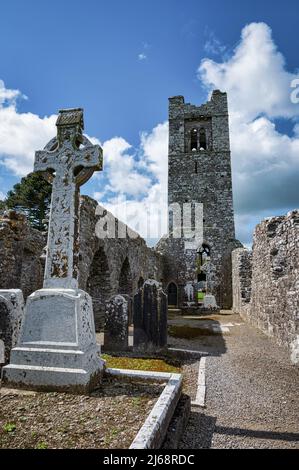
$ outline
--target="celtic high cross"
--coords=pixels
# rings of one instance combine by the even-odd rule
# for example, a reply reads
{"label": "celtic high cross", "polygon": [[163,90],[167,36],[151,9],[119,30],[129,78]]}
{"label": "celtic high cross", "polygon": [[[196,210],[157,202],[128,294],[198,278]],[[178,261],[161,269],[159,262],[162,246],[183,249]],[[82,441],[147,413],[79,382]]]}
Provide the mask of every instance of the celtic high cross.
{"label": "celtic high cross", "polygon": [[78,289],[79,232],[79,202],[80,188],[92,175],[95,170],[102,170],[102,148],[98,145],[93,145],[82,133],[84,126],[82,108],[60,110],[56,124],[57,128],[57,137],[53,138],[46,146],[44,150],[35,152],[34,171],[43,172],[43,176],[52,183],[52,194],[48,236],[46,263],[43,288]]}

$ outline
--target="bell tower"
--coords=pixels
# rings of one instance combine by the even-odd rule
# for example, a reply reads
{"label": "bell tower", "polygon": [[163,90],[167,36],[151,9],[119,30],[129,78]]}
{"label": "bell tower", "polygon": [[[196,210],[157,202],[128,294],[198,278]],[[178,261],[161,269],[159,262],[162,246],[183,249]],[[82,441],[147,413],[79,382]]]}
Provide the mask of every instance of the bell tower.
{"label": "bell tower", "polygon": [[165,276],[169,281],[177,284],[179,292],[179,304],[185,300],[184,287],[188,283],[204,283],[208,292],[215,295],[218,305],[222,308],[230,308],[232,301],[231,274],[231,250],[240,245],[235,239],[231,168],[227,95],[219,90],[214,90],[209,101],[199,106],[185,103],[183,96],[176,96],[169,99],[169,150],[168,173],[168,202],[170,207],[177,202],[182,208],[185,203],[202,203],[203,215],[203,243],[199,246],[188,250],[182,241],[172,237],[173,219],[173,213],[169,211],[169,240],[164,239],[164,251],[168,261]]}

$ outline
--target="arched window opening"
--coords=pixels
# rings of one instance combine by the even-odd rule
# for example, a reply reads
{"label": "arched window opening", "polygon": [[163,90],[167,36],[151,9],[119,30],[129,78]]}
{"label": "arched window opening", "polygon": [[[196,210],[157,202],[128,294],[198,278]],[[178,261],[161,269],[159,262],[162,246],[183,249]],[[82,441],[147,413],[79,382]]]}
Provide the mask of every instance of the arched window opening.
{"label": "arched window opening", "polygon": [[129,258],[125,258],[124,262],[123,262],[120,274],[119,283],[119,294],[128,294],[126,295],[132,296],[132,290],[133,292],[132,283],[132,277],[130,265],[128,259]]}
{"label": "arched window opening", "polygon": [[192,129],[191,132],[191,151],[196,151],[198,148],[198,133],[197,129]]}
{"label": "arched window opening", "polygon": [[144,283],[144,278],[141,276],[138,281],[138,289],[142,287]]}
{"label": "arched window opening", "polygon": [[200,150],[205,150],[207,149],[206,134],[205,129],[203,128],[201,128],[199,134],[199,144]]}
{"label": "arched window opening", "polygon": [[197,252],[197,260],[198,272],[202,271],[201,270],[201,267],[208,261],[210,260],[210,249],[208,245],[207,244],[203,244],[199,250]]}
{"label": "arched window opening", "polygon": [[178,300],[178,296],[177,287],[175,283],[174,282],[170,282],[167,289],[168,299],[168,305],[175,306],[177,306]]}
{"label": "arched window opening", "polygon": [[103,328],[104,324],[105,310],[105,303],[109,298],[112,292],[112,289],[110,281],[110,272],[107,258],[103,248],[100,248],[95,254],[90,268],[89,275],[86,288],[88,292],[92,298],[93,304],[93,311],[94,313],[96,330],[99,331]]}

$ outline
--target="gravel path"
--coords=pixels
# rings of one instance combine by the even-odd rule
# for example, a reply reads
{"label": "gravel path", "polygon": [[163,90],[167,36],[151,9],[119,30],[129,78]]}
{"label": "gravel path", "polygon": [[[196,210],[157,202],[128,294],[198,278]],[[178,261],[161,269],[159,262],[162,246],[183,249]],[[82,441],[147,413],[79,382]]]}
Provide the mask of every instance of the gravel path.
{"label": "gravel path", "polygon": [[[229,332],[216,335],[212,333],[190,339],[170,338],[171,346],[208,351],[211,355],[206,359],[206,378],[207,392],[205,409],[192,408],[191,417],[184,437],[180,444],[181,448],[299,448],[299,433],[298,368],[290,364],[288,353],[259,331],[246,324],[236,315],[218,315],[207,321],[203,319],[206,324],[224,326],[230,323]],[[191,327],[203,324],[199,321],[183,319],[183,323]],[[189,374],[189,383],[194,383],[194,375],[196,368],[192,367]],[[196,390],[192,390],[195,397]]]}

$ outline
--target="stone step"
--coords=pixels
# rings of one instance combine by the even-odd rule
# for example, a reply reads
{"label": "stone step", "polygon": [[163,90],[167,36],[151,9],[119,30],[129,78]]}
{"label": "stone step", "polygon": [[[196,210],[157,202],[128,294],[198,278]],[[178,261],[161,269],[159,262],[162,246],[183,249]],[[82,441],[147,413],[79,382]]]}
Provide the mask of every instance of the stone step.
{"label": "stone step", "polygon": [[181,309],[177,308],[168,308],[168,316],[177,316],[182,315]]}

